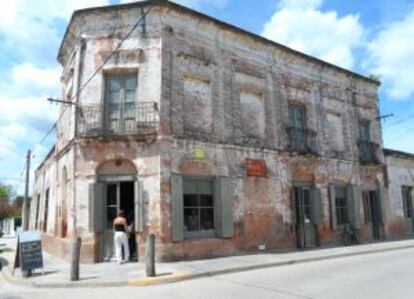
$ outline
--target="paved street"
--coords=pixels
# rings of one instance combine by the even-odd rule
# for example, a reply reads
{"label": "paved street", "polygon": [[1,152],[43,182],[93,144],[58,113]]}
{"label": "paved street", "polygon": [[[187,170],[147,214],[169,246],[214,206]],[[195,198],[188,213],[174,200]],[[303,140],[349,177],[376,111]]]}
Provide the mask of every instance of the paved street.
{"label": "paved street", "polygon": [[135,298],[212,298],[216,299],[225,298],[336,298],[377,298],[395,299],[402,298],[411,298],[414,291],[414,249],[401,250],[322,261],[231,274],[187,281],[162,286],[144,287],[56,289],[30,289],[12,286],[0,280],[0,299],[51,298],[55,299],[78,298]]}

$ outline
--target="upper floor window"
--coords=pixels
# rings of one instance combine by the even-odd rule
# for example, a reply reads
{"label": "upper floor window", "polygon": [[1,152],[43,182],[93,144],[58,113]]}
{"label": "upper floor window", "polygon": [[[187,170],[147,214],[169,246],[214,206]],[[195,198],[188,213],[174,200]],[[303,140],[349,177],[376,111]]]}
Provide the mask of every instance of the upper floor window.
{"label": "upper floor window", "polygon": [[305,107],[296,105],[289,105],[289,118],[290,126],[296,128],[301,129],[305,129],[306,127],[306,112]]}
{"label": "upper floor window", "polygon": [[315,139],[316,133],[308,129],[307,130],[306,110],[304,106],[296,105],[289,105],[289,125],[287,129],[289,146],[290,150],[301,153],[310,153],[315,152],[316,148]]}
{"label": "upper floor window", "polygon": [[137,78],[137,74],[130,74],[126,75],[111,75],[106,77],[106,95],[105,99],[106,123],[109,133],[119,133],[132,132],[135,130],[136,122],[136,100]]}
{"label": "upper floor window", "polygon": [[370,122],[365,120],[359,122],[359,139],[363,141],[369,141],[371,140],[370,127]]}
{"label": "upper floor window", "polygon": [[404,217],[407,218],[412,218],[413,216],[413,208],[412,199],[411,195],[412,189],[411,187],[403,186],[402,189],[403,208],[404,212]]}
{"label": "upper floor window", "polygon": [[327,117],[329,134],[329,140],[331,149],[339,152],[344,151],[345,147],[344,140],[343,127],[343,123],[341,115],[334,113],[327,113]]}
{"label": "upper floor window", "polygon": [[183,82],[184,86],[184,120],[185,128],[193,131],[205,133],[212,133],[213,121],[212,98],[212,87],[210,81],[206,79],[195,78],[191,77],[185,77]]}
{"label": "upper floor window", "polygon": [[265,136],[265,109],[263,95],[249,92],[241,92],[240,95],[241,112],[243,128],[245,134],[250,136],[261,137]]}
{"label": "upper floor window", "polygon": [[379,145],[371,141],[370,122],[366,120],[359,121],[359,137],[358,144],[359,154],[359,158],[361,163],[379,163],[379,152],[380,150]]}

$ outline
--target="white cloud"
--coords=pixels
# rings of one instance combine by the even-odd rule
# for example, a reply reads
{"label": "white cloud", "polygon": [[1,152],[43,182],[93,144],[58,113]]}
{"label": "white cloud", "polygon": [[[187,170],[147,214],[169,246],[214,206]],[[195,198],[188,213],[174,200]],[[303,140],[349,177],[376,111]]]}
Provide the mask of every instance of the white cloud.
{"label": "white cloud", "polygon": [[414,36],[414,8],[406,14],[404,19],[390,24],[380,31],[373,40],[369,43],[368,50],[368,62],[366,66],[374,75],[379,75],[384,83],[385,90],[388,96],[395,99],[406,99],[414,94],[414,44],[413,40]]}
{"label": "white cloud", "polygon": [[281,9],[302,9],[300,10],[309,9],[315,9],[321,6],[323,2],[323,0],[281,0],[279,3],[278,7]]}
{"label": "white cloud", "polygon": [[109,0],[84,0],[80,1],[66,0],[53,1],[45,0],[38,0],[36,1],[28,0],[3,1],[0,13],[0,34],[2,37],[2,51],[14,50],[19,57],[23,60],[45,65],[54,63],[58,47],[60,42],[59,29],[57,25],[57,21],[67,21],[70,17],[73,10],[93,6],[109,4]]}
{"label": "white cloud", "polygon": [[49,68],[42,68],[36,67],[29,63],[22,63],[13,67],[11,73],[12,83],[8,86],[10,93],[22,95],[32,95],[30,96],[47,94],[51,95],[55,95],[59,92],[60,83],[61,67]]}
{"label": "white cloud", "polygon": [[11,138],[20,139],[26,137],[27,131],[27,129],[23,126],[19,124],[15,123],[13,123],[0,127],[0,136],[4,137],[5,138]]}
{"label": "white cloud", "polygon": [[4,97],[0,96],[0,107],[2,107],[2,116],[0,124],[4,126],[17,126],[15,125],[25,126],[29,129],[42,131],[43,128],[49,126],[51,122],[57,118],[57,108],[49,103],[45,98],[39,98],[29,97],[20,99]]}
{"label": "white cloud", "polygon": [[355,61],[353,54],[353,50],[363,44],[364,40],[364,27],[360,24],[358,15],[347,15],[343,17],[339,17],[336,12],[332,11],[326,12],[319,10],[322,0],[311,0],[307,1],[303,0],[284,0],[279,4],[278,8],[271,18],[265,25],[262,34],[267,38],[275,41],[297,50],[317,57],[331,63],[347,68],[353,68]]}

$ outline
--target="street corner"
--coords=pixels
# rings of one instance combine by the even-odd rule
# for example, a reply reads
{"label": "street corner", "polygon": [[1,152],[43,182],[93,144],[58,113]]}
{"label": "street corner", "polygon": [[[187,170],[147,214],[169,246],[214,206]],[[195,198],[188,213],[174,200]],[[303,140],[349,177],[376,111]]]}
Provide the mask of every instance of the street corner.
{"label": "street corner", "polygon": [[180,272],[173,272],[175,273],[167,274],[161,274],[155,277],[147,277],[136,279],[134,279],[128,280],[127,285],[130,286],[150,286],[164,284],[172,283],[190,279],[197,278],[203,276],[203,273]]}

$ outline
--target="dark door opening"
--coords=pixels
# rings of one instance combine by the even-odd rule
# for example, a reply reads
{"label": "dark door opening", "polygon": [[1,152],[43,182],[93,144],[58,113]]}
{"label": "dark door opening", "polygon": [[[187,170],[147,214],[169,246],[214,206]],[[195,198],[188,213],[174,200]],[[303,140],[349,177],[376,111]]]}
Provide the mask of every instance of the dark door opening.
{"label": "dark door opening", "polygon": [[[106,215],[105,219],[106,223],[105,226],[106,230],[103,251],[103,260],[111,260],[114,256],[114,244],[113,240],[114,236],[113,229],[113,220],[116,218],[119,211],[123,210],[129,226],[133,225],[135,215],[134,204],[135,198],[134,185],[134,181],[129,181],[125,182],[115,182],[107,183],[105,188],[106,196],[106,207],[105,205]],[[131,257],[136,256],[136,249],[135,234],[131,234],[131,239],[134,241],[130,241],[130,253]]]}
{"label": "dark door opening", "polygon": [[312,206],[311,199],[312,201],[311,191],[311,187],[294,187],[294,197],[296,216],[295,225],[296,223],[297,248],[312,248],[316,246],[316,230],[314,225],[312,222]]}
{"label": "dark door opening", "polygon": [[376,191],[369,191],[369,199],[370,207],[372,218],[372,229],[373,239],[376,240],[380,239],[380,218],[381,208],[379,202],[379,196],[378,196]]}
{"label": "dark door opening", "polygon": [[120,210],[124,210],[125,214],[129,226],[134,220],[134,183],[132,182],[121,182],[120,185]]}

